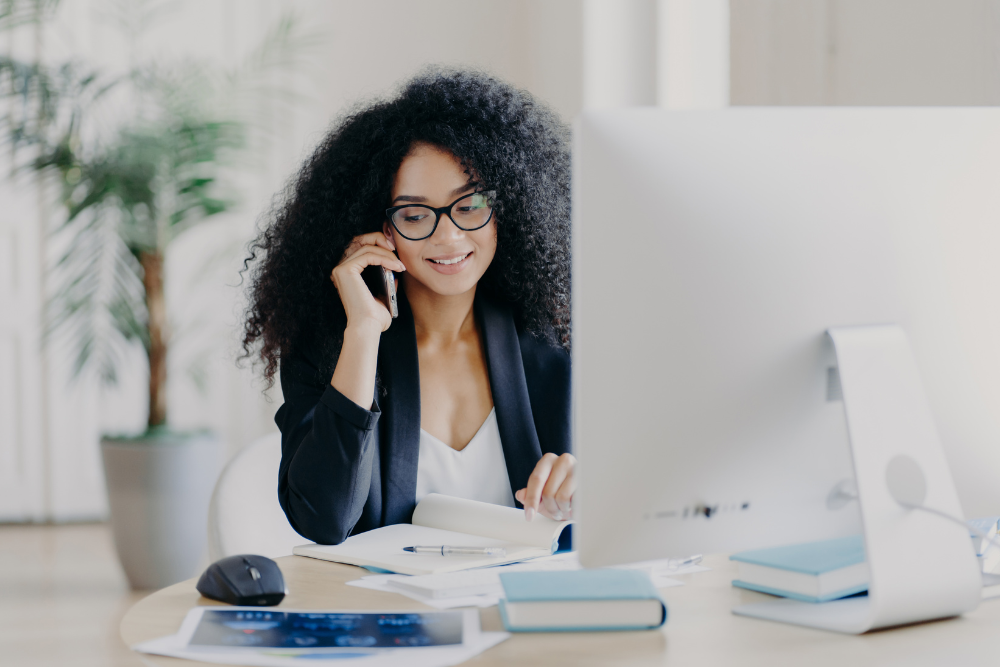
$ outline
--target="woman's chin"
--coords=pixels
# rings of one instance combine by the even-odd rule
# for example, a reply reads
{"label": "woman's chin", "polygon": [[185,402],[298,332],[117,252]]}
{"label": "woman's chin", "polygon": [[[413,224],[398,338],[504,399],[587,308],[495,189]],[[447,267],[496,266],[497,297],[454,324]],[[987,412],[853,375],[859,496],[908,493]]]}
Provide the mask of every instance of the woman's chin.
{"label": "woman's chin", "polygon": [[431,270],[425,273],[421,270],[420,275],[413,271],[408,271],[406,275],[412,280],[419,282],[421,287],[439,296],[455,296],[463,294],[475,288],[480,275],[468,270],[469,266],[465,271],[453,275],[442,274]]}

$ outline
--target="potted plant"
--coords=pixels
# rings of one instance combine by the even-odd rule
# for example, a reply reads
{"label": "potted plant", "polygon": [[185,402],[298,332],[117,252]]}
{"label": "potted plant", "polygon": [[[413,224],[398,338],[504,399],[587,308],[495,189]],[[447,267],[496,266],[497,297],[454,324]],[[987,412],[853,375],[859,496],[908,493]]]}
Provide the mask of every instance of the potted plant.
{"label": "potted plant", "polygon": [[[53,325],[74,328],[81,365],[94,351],[94,338],[81,322],[94,307],[108,308],[116,329],[124,339],[141,341],[149,366],[147,430],[132,437],[103,437],[101,447],[116,548],[131,587],[139,589],[159,588],[194,575],[205,550],[208,502],[220,467],[222,452],[219,440],[210,433],[177,433],[167,426],[167,357],[170,335],[164,291],[164,257],[168,245],[186,228],[227,210],[231,201],[215,196],[224,154],[240,148],[242,132],[239,123],[192,114],[163,105],[151,119],[120,129],[115,139],[87,156],[57,150],[50,154],[51,164],[62,175],[68,231],[73,237],[59,267],[64,288],[54,299]],[[102,270],[95,262],[112,263],[119,294],[97,305],[99,286],[85,284],[86,278]],[[82,247],[114,245],[91,254]],[[85,223],[73,224],[89,208],[92,212]]]}
{"label": "potted plant", "polygon": [[168,427],[167,358],[171,337],[164,292],[164,259],[168,246],[187,229],[230,209],[236,199],[227,183],[235,155],[245,147],[246,124],[227,102],[236,85],[283,60],[267,55],[287,51],[292,35],[292,21],[283,19],[251,59],[242,77],[216,71],[205,63],[145,64],[112,78],[75,61],[50,66],[0,56],[0,75],[11,84],[3,94],[18,105],[0,123],[12,147],[31,156],[18,167],[42,174],[52,197],[65,214],[54,233],[65,250],[51,272],[53,287],[48,305],[49,334],[67,339],[74,348],[74,373],[97,372],[104,382],[114,383],[121,371],[123,346],[141,344],[149,366],[147,427],[142,434],[102,437],[101,445],[115,545],[130,585],[137,589],[159,588],[194,575],[205,550],[208,501],[220,467],[222,451],[218,439],[208,432],[180,433]]}

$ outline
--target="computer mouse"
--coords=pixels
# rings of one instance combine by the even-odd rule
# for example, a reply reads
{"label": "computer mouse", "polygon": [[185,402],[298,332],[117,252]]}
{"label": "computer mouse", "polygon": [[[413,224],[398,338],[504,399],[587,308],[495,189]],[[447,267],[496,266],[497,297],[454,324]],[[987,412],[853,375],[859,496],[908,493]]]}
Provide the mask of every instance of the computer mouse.
{"label": "computer mouse", "polygon": [[210,565],[198,581],[197,590],[205,597],[239,606],[271,606],[279,604],[287,592],[281,570],[275,561],[263,556],[247,554],[226,557]]}

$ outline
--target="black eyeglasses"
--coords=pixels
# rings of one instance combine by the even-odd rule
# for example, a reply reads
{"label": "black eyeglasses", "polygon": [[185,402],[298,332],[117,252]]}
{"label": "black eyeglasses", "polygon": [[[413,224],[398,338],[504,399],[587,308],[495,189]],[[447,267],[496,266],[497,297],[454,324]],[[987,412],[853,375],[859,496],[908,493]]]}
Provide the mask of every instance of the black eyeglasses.
{"label": "black eyeglasses", "polygon": [[496,191],[470,193],[462,197],[445,207],[437,208],[419,204],[408,204],[386,208],[386,215],[398,233],[408,240],[420,240],[428,238],[433,235],[442,215],[447,215],[458,228],[467,231],[477,230],[489,223],[492,217],[496,196]]}

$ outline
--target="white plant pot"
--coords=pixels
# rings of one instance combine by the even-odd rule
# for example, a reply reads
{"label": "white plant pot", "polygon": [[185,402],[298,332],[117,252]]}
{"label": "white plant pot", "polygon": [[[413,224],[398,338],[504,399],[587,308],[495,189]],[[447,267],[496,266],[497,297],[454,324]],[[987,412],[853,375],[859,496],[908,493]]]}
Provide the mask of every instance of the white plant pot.
{"label": "white plant pot", "polygon": [[188,435],[173,434],[131,439],[104,438],[101,445],[115,546],[130,586],[137,590],[162,588],[194,576],[205,562],[207,551],[207,518],[209,502],[220,468],[222,450],[220,441],[212,434],[201,433]]}

